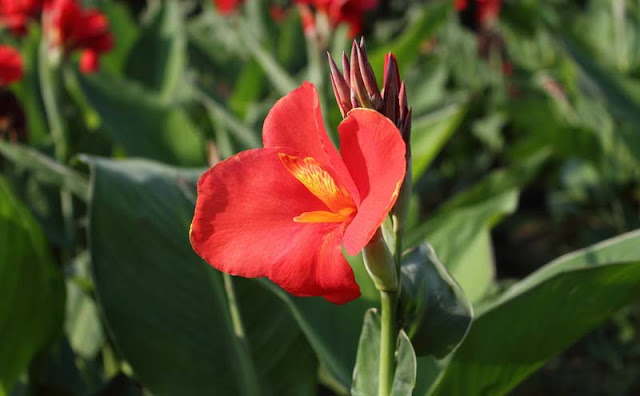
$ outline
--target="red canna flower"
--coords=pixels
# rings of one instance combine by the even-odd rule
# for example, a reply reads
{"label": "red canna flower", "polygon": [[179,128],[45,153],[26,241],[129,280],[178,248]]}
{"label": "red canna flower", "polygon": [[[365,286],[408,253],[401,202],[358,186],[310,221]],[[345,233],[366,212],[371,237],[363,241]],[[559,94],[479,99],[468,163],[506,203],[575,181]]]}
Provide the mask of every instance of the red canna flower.
{"label": "red canna flower", "polygon": [[501,8],[501,0],[456,0],[455,5],[456,9],[461,13],[464,21],[476,30],[478,25],[484,25],[498,18]]}
{"label": "red canna flower", "polygon": [[21,79],[23,74],[23,62],[18,51],[12,47],[4,45],[0,45],[0,86],[4,86]]}
{"label": "red canna flower", "polygon": [[111,50],[113,46],[113,38],[109,31],[108,22],[105,16],[97,10],[83,10],[75,0],[50,0],[44,6],[44,28],[52,46],[60,49],[67,54],[77,50],[82,50],[81,63],[81,70],[86,73],[95,71],[99,68],[98,56],[104,52]]}
{"label": "red canna flower", "polygon": [[373,9],[378,5],[378,0],[294,0],[295,3],[313,5],[317,11],[326,13],[333,25],[338,25],[342,23],[346,23],[350,26],[349,33],[351,37],[354,37],[362,31],[362,24],[364,13]]}
{"label": "red canna flower", "polygon": [[217,164],[202,175],[198,183],[198,196],[190,236],[193,249],[210,264],[223,272],[246,277],[268,277],[286,291],[299,296],[322,296],[330,302],[342,304],[358,297],[360,292],[352,271],[342,252],[342,245],[348,254],[355,255],[368,243],[394,204],[405,173],[405,145],[396,126],[380,113],[367,109],[353,109],[338,128],[341,142],[339,154],[332,144],[324,128],[317,92],[311,83],[305,83],[276,103],[266,118],[263,129],[264,148],[245,151]]}
{"label": "red canna flower", "polygon": [[225,15],[229,14],[237,9],[243,1],[244,0],[213,0],[214,3],[220,14]]}
{"label": "red canna flower", "polygon": [[37,17],[41,9],[42,1],[38,0],[0,0],[0,27],[5,26],[9,28],[14,35],[22,35],[26,34],[27,28],[27,24],[29,20]]}

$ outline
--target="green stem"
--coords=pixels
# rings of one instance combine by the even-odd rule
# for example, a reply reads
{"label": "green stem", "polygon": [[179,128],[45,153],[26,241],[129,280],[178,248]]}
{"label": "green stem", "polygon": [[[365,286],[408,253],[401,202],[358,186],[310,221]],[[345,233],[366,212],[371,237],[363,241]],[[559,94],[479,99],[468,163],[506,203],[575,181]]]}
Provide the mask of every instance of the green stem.
{"label": "green stem", "polygon": [[[61,164],[66,164],[69,154],[67,133],[65,123],[60,105],[59,95],[60,93],[60,72],[59,65],[51,62],[47,39],[43,38],[41,41],[38,56],[38,71],[43,102],[52,140],[54,145],[55,158]],[[63,261],[66,262],[73,257],[74,234],[73,215],[73,199],[71,193],[68,189],[63,187],[60,191],[60,201],[65,239],[65,247],[62,249],[63,253]]]}
{"label": "green stem", "polygon": [[38,68],[42,97],[46,115],[51,135],[52,140],[54,144],[55,156],[58,161],[62,163],[66,162],[68,154],[68,149],[66,140],[66,130],[59,103],[59,98],[58,96],[60,84],[59,68],[55,65],[51,64],[49,60],[49,50],[47,40],[43,39],[40,44],[40,49],[38,59]]}
{"label": "green stem", "polygon": [[[235,291],[232,278],[229,274],[223,273],[223,279],[229,307],[232,322],[235,335],[246,345],[247,344],[246,339],[244,328],[241,317],[236,298]],[[248,352],[248,346],[247,349]]]}
{"label": "green stem", "polygon": [[291,90],[295,89],[298,85],[294,77],[290,76],[287,72],[278,62],[271,53],[266,50],[261,44],[259,39],[252,34],[249,26],[245,23],[240,23],[238,27],[238,32],[243,42],[242,43],[249,51],[253,58],[258,62],[273,85],[282,95],[288,94]]}
{"label": "green stem", "polygon": [[399,283],[394,258],[391,254],[379,228],[364,249],[363,254],[365,266],[376,287],[380,291],[381,301],[381,323],[379,367],[379,396],[389,396],[391,392],[395,370],[395,356],[396,342],[398,330],[396,324],[396,309],[398,297]]}
{"label": "green stem", "polygon": [[[326,49],[323,45],[320,38],[313,34],[305,34],[307,54],[308,72],[308,81],[315,85],[319,94],[320,108],[326,109],[325,81],[325,73]],[[323,111],[322,114],[324,125],[329,127],[328,118],[328,111]],[[331,136],[335,143],[337,138],[336,134],[330,132]]]}
{"label": "green stem", "polygon": [[327,50],[322,48],[318,38],[312,34],[305,34],[308,65],[308,80],[315,85],[319,91],[323,91],[324,70],[323,65],[323,60],[327,58],[321,56],[322,52]]}
{"label": "green stem", "polygon": [[380,350],[379,373],[379,396],[390,396],[392,388],[395,369],[395,354],[397,334],[396,319],[397,293],[393,292],[380,291],[381,297],[381,329]]}
{"label": "green stem", "polygon": [[232,278],[229,274],[223,273],[224,286],[233,329],[235,335],[237,340],[234,344],[238,353],[240,364],[240,368],[241,374],[244,378],[241,384],[245,395],[252,396],[256,396],[260,395],[260,390],[258,386],[258,380],[256,374],[256,370],[253,364],[251,357],[250,349],[244,328],[236,296]]}
{"label": "green stem", "polygon": [[251,23],[250,26],[253,30],[256,36],[260,37],[264,37],[266,30],[264,21],[263,16],[263,11],[264,5],[262,0],[249,0],[246,4],[247,16]]}

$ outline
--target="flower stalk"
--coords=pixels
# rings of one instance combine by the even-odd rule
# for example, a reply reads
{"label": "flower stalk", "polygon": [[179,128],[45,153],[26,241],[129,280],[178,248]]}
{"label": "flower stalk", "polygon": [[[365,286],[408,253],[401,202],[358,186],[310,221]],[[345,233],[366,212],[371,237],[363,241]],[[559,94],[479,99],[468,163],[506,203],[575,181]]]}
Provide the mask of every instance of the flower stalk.
{"label": "flower stalk", "polygon": [[399,279],[402,241],[411,193],[411,158],[410,141],[412,112],[407,103],[406,87],[400,78],[397,62],[393,54],[387,54],[385,59],[382,91],[379,89],[376,78],[367,56],[363,38],[359,43],[354,40],[349,59],[343,52],[342,59],[342,74],[329,53],[329,62],[331,73],[331,81],[335,97],[341,112],[344,118],[352,109],[360,107],[372,109],[384,115],[393,122],[398,129],[406,146],[405,156],[406,164],[406,172],[395,204],[390,214],[392,220],[395,244],[392,248],[386,244],[379,229],[363,251],[363,256],[366,268],[381,296],[381,327],[379,373],[379,396],[387,396],[391,393],[396,364],[395,357],[396,342],[398,334],[396,312],[400,284]]}
{"label": "flower stalk", "polygon": [[396,324],[396,308],[398,299],[399,285],[398,274],[394,260],[379,228],[372,239],[362,252],[365,266],[376,287],[380,291],[381,303],[381,326],[379,372],[379,396],[389,396],[391,392],[395,370],[395,350],[398,331]]}
{"label": "flower stalk", "polygon": [[398,296],[398,292],[391,292],[381,291],[381,328],[380,351],[379,374],[379,396],[387,396],[391,395],[396,365],[396,359],[395,354],[398,331],[396,324],[396,311]]}
{"label": "flower stalk", "polygon": [[[54,146],[55,158],[60,164],[66,164],[69,154],[68,136],[62,110],[60,97],[61,93],[61,80],[60,57],[52,57],[48,42],[45,37],[41,42],[38,57],[38,71],[46,116]],[[65,240],[65,248],[63,248],[63,261],[66,262],[72,258],[73,254],[70,247],[74,245],[73,200],[71,192],[63,187],[60,191],[60,202]]]}

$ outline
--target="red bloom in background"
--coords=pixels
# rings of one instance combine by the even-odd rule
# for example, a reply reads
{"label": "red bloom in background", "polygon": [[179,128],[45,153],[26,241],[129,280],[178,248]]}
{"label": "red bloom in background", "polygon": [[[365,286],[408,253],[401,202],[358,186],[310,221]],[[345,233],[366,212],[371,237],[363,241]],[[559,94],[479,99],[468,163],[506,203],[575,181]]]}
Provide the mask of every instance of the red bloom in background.
{"label": "red bloom in background", "polygon": [[0,86],[4,86],[21,79],[23,74],[23,63],[20,55],[18,51],[10,46],[0,45]]}
{"label": "red bloom in background", "polygon": [[297,296],[321,296],[334,303],[345,303],[360,296],[360,292],[352,270],[342,253],[342,245],[348,254],[355,255],[368,243],[394,204],[405,173],[405,145],[398,130],[390,120],[373,110],[353,109],[338,128],[341,143],[339,154],[324,129],[317,91],[311,83],[305,83],[276,103],[266,118],[263,129],[264,148],[245,151],[217,164],[202,175],[198,183],[198,196],[190,237],[194,250],[210,264],[223,272],[246,277],[267,277],[287,291]]}
{"label": "red bloom in background", "polygon": [[29,20],[37,17],[41,9],[42,1],[38,0],[0,0],[0,26],[7,26],[13,34],[20,35],[26,34],[27,28],[27,23]]}
{"label": "red bloom in background", "polygon": [[485,24],[498,18],[501,8],[501,0],[456,0],[455,6],[458,11],[462,13],[468,13],[473,18],[473,22],[480,25]]}
{"label": "red bloom in background", "polygon": [[76,50],[82,50],[80,67],[83,72],[88,73],[97,70],[99,66],[99,55],[113,48],[113,38],[109,31],[108,22],[105,16],[97,10],[83,10],[75,0],[50,0],[45,5],[43,18],[45,31],[49,38],[51,46],[62,49],[66,54]]}
{"label": "red bloom in background", "polygon": [[236,10],[243,1],[244,0],[213,0],[214,3],[220,14],[225,15],[226,15]]}
{"label": "red bloom in background", "polygon": [[378,0],[293,0],[299,4],[304,4],[313,5],[318,11],[325,12],[334,26],[342,23],[346,23],[350,25],[349,33],[353,38],[362,31],[362,25],[364,13],[373,9],[378,5]]}

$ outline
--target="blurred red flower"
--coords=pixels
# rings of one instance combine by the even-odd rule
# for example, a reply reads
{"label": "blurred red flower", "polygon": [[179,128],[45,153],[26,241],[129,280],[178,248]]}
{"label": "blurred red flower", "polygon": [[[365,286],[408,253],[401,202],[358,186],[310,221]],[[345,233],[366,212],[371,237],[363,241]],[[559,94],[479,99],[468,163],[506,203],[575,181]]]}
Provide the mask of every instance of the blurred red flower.
{"label": "blurred red flower", "polygon": [[9,28],[14,35],[22,35],[26,34],[28,21],[33,18],[37,18],[42,6],[42,1],[38,0],[0,0],[0,27],[5,26]]}
{"label": "blurred red flower", "polygon": [[23,61],[18,51],[12,47],[4,45],[0,45],[0,86],[4,86],[21,79],[23,75]]}
{"label": "blurred red flower", "polygon": [[499,16],[501,7],[501,0],[456,0],[455,6],[458,11],[470,11],[474,13],[473,17],[477,23],[482,24],[495,19]]}
{"label": "blurred red flower", "polygon": [[50,0],[45,3],[43,18],[44,29],[52,46],[62,49],[64,53],[70,53],[75,50],[82,50],[80,67],[83,72],[88,73],[98,70],[99,64],[98,59],[100,54],[113,49],[113,38],[109,30],[108,22],[105,16],[98,10],[83,10],[75,0]]}
{"label": "blurred red flower", "polygon": [[394,204],[405,173],[405,145],[397,128],[388,118],[373,110],[353,109],[338,127],[341,142],[339,154],[328,136],[323,124],[318,95],[313,84],[305,83],[276,103],[266,118],[263,129],[264,148],[245,151],[217,164],[202,175],[198,183],[198,195],[190,236],[193,249],[211,265],[226,273],[248,277],[268,277],[286,291],[299,296],[321,296],[333,303],[345,303],[358,297],[360,292],[352,270],[342,253],[342,245],[348,254],[355,255],[368,243]]}
{"label": "blurred red flower", "polygon": [[373,9],[378,5],[378,0],[294,0],[295,3],[302,4],[312,5],[319,11],[326,13],[334,26],[342,23],[346,23],[350,26],[349,33],[351,37],[354,37],[362,31],[362,25],[364,13]]}
{"label": "blurred red flower", "polygon": [[237,9],[239,6],[243,1],[244,0],[213,0],[214,3],[220,14],[225,15],[230,13]]}

